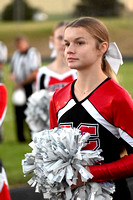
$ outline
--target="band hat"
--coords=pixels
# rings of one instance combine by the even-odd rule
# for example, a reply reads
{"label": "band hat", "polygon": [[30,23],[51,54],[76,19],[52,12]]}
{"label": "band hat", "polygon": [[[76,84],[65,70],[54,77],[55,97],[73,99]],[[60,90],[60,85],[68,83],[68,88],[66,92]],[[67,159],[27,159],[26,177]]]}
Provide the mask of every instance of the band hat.
{"label": "band hat", "polygon": [[113,43],[109,43],[109,47],[105,55],[105,58],[106,60],[109,64],[115,73],[117,74],[120,66],[121,64],[122,66],[123,62],[122,56],[120,52],[118,47],[115,42],[111,42]]}

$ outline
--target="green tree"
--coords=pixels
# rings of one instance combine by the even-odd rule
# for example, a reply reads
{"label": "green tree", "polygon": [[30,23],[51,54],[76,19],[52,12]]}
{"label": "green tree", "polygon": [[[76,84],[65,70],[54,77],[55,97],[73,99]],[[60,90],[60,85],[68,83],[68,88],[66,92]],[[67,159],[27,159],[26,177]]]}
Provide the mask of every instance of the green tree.
{"label": "green tree", "polygon": [[38,11],[37,9],[31,7],[23,0],[14,0],[13,2],[6,6],[6,7],[2,13],[2,20],[6,20],[10,21],[14,20],[15,21],[30,20],[31,20],[34,13]]}
{"label": "green tree", "polygon": [[86,16],[84,15],[91,16],[117,16],[121,15],[122,10],[124,9],[124,5],[123,4],[118,2],[118,0],[80,0],[82,1],[78,4],[76,6],[75,10],[74,15],[79,16]]}

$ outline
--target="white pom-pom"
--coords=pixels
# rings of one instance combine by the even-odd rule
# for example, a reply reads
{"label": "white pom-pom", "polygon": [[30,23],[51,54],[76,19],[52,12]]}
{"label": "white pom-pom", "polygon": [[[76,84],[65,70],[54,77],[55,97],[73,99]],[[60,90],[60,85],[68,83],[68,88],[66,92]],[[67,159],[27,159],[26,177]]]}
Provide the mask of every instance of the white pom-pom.
{"label": "white pom-pom", "polygon": [[49,128],[49,102],[51,97],[51,93],[50,95],[47,90],[39,90],[41,91],[37,91],[31,95],[28,99],[27,107],[25,111],[26,119],[26,121],[28,125],[32,132],[32,133],[41,131],[45,129]]}
{"label": "white pom-pom", "polygon": [[[81,179],[87,184],[84,186],[85,190],[85,194],[84,192],[85,199],[82,196],[82,200],[89,199],[89,195],[94,191],[94,186],[86,182],[94,176],[84,168],[87,165],[92,165],[99,162],[104,159],[100,156],[101,150],[93,151],[88,150],[82,151],[82,148],[90,137],[88,133],[86,136],[82,136],[80,131],[75,128],[55,128],[51,130],[45,130],[36,134],[33,141],[30,145],[33,149],[31,153],[25,154],[25,158],[22,162],[22,165],[24,174],[28,174],[32,172],[34,175],[29,183],[31,185],[36,187],[37,191],[42,191],[45,199],[46,195],[50,200],[52,198],[56,200],[58,195],[63,195],[66,200],[75,199],[74,196],[79,198],[82,193],[82,187],[78,188],[76,193],[71,190],[71,185],[76,183],[78,176],[78,172],[81,176]],[[98,184],[98,188],[103,186]],[[65,194],[61,193],[65,191]]]}

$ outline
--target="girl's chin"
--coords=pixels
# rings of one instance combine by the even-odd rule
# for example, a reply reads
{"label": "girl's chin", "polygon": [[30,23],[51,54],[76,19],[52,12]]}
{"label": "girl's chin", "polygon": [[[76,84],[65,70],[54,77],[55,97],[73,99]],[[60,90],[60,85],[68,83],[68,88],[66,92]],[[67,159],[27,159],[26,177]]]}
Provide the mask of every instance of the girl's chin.
{"label": "girl's chin", "polygon": [[77,69],[77,66],[73,65],[68,65],[70,69]]}

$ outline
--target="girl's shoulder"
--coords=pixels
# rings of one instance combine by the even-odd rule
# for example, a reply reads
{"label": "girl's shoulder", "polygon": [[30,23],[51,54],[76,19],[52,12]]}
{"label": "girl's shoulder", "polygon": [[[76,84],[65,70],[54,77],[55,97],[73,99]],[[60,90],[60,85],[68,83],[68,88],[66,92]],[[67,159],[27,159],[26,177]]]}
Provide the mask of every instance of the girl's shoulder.
{"label": "girl's shoulder", "polygon": [[54,91],[54,96],[57,97],[63,95],[61,94],[65,94],[66,97],[68,93],[70,96],[71,92],[71,89],[73,81],[69,83],[62,88],[58,89],[56,89],[55,93]]}
{"label": "girl's shoulder", "polygon": [[117,95],[123,95],[123,97],[127,96],[131,96],[127,90],[118,83],[112,79],[110,79],[109,84],[111,87],[110,88],[115,94],[115,95],[119,96]]}
{"label": "girl's shoulder", "polygon": [[47,66],[43,66],[38,69],[38,74],[42,74],[47,72],[48,71]]}
{"label": "girl's shoulder", "polygon": [[112,98],[112,100],[116,102],[121,103],[123,102],[125,105],[125,102],[127,102],[133,105],[133,100],[131,94],[129,94],[129,92],[118,83],[112,79],[111,78],[108,82],[107,80],[107,84],[105,85],[107,94],[109,94]]}
{"label": "girl's shoulder", "polygon": [[57,110],[61,109],[60,108],[65,106],[72,98],[71,88],[72,86],[73,81],[67,84],[67,85],[62,88],[55,90],[54,95],[53,93],[52,99],[54,102]]}

